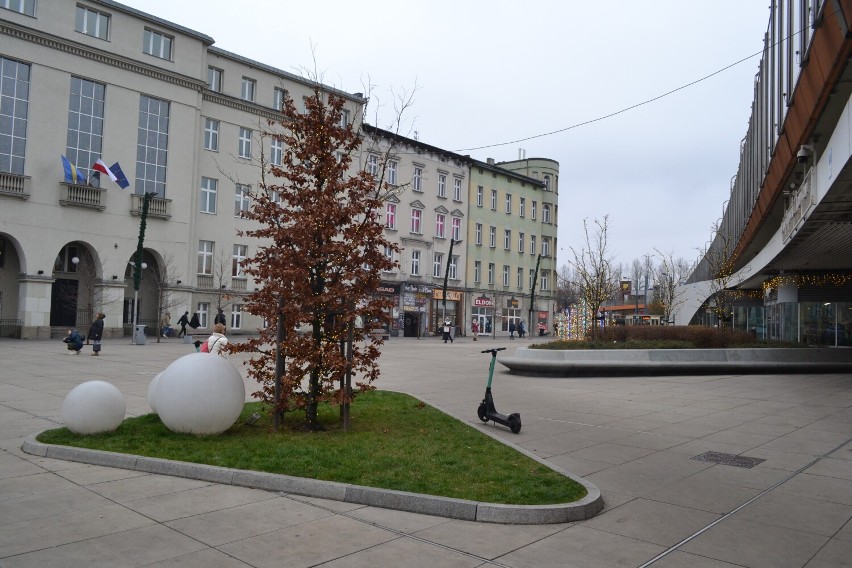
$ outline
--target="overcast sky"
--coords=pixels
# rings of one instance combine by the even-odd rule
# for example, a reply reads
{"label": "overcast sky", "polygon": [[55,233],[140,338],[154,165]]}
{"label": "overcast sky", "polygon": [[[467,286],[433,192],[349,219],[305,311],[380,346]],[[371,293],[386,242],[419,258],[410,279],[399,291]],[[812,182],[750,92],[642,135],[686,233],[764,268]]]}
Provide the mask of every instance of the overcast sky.
{"label": "overcast sky", "polygon": [[[570,250],[584,247],[582,224],[609,215],[609,249],[616,261],[626,265],[657,249],[692,262],[711,236],[711,226],[721,216],[739,160],[739,146],[748,126],[754,83],[769,17],[767,0],[645,0],[614,0],[608,3],[574,0],[510,2],[499,0],[362,1],[216,0],[122,0],[125,4],[213,37],[218,47],[299,75],[316,66],[324,83],[349,92],[366,92],[367,83],[374,86],[368,121],[386,129],[394,117],[392,92],[417,90],[401,133],[411,136],[415,130],[422,142],[480,159],[513,160],[523,148],[527,157],[546,157],[560,162],[559,266],[573,259]],[[676,89],[672,94],[641,105]]]}

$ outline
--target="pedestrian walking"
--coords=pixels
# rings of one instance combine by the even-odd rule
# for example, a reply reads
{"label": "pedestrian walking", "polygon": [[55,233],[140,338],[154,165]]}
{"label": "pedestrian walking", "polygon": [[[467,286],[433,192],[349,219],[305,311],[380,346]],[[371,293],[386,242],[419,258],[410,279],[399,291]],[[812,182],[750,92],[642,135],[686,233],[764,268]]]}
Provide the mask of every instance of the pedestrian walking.
{"label": "pedestrian walking", "polygon": [[513,319],[509,324],[510,339],[513,340],[515,339],[514,335],[516,330],[516,325]]}
{"label": "pedestrian walking", "polygon": [[188,315],[189,313],[187,310],[179,319],[177,323],[181,326],[181,328],[177,335],[179,338],[187,334],[186,328],[189,323]]}
{"label": "pedestrian walking", "polygon": [[200,326],[199,317],[198,313],[194,313],[189,323],[189,327],[190,327],[194,330],[198,329]]}
{"label": "pedestrian walking", "polygon": [[171,317],[169,312],[166,312],[163,317],[161,321],[161,333],[164,338],[167,338],[171,334],[171,330],[170,323]]}
{"label": "pedestrian walking", "polygon": [[451,334],[451,320],[448,318],[444,320],[443,329],[443,340],[446,344],[448,340],[453,344],[453,338]]}
{"label": "pedestrian walking", "polygon": [[214,325],[217,324],[221,324],[222,326],[226,326],[226,318],[221,307],[220,309],[219,307],[217,315],[214,318]]}
{"label": "pedestrian walking", "polygon": [[95,320],[89,328],[87,339],[92,341],[93,345],[93,351],[92,356],[99,356],[102,346],[102,338],[104,327],[105,314],[100,312],[97,315]]}
{"label": "pedestrian walking", "polygon": [[525,325],[523,320],[519,320],[517,327],[517,330],[519,338],[524,338],[526,332]]}
{"label": "pedestrian walking", "polygon": [[479,324],[477,320],[473,320],[472,324],[471,325],[471,329],[474,341],[477,341],[478,336],[479,332]]}

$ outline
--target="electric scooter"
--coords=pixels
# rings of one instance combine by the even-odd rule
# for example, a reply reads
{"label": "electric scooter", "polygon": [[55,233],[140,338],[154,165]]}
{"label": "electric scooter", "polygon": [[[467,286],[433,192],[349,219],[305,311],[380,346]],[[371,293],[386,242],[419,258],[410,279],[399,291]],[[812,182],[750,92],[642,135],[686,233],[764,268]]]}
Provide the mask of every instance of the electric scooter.
{"label": "electric scooter", "polygon": [[522,426],[519,412],[507,415],[499,413],[495,407],[491,391],[491,387],[496,360],[497,351],[505,350],[507,348],[494,348],[481,351],[483,353],[491,353],[492,357],[490,363],[488,383],[485,392],[485,396],[478,408],[477,413],[480,420],[487,423],[488,420],[501,424],[510,428],[511,432],[516,434],[520,432]]}

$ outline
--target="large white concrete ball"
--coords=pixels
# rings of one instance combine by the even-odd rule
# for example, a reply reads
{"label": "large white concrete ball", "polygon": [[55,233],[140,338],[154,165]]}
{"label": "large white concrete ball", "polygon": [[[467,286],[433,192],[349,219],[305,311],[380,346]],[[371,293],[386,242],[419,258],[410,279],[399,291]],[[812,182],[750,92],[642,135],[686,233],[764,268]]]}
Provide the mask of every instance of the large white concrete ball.
{"label": "large white concrete ball", "polygon": [[67,428],[71,431],[78,434],[92,434],[113,431],[120,425],[125,416],[126,406],[124,396],[118,388],[111,384],[104,381],[95,380],[82,383],[71,390],[64,400],[62,407],[62,417]]}
{"label": "large white concrete ball", "polygon": [[245,387],[240,373],[228,360],[216,355],[198,352],[186,355],[170,364],[160,375],[154,394],[156,410],[163,423],[172,431],[202,435],[222,433],[234,424],[241,413],[245,402]]}
{"label": "large white concrete ball", "polygon": [[149,384],[147,391],[147,401],[150,407],[155,414],[157,412],[155,396],[156,390],[160,377],[163,373],[158,373],[152,380]]}

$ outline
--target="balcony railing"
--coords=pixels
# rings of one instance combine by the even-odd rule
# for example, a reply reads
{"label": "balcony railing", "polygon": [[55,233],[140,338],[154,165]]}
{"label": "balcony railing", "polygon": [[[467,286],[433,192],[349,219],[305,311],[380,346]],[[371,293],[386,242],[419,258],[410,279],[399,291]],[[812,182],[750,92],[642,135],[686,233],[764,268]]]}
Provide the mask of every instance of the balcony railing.
{"label": "balcony railing", "polygon": [[197,284],[198,288],[204,288],[213,289],[213,277],[209,275],[202,275],[198,274],[197,277]]}
{"label": "balcony railing", "polygon": [[233,277],[231,281],[231,289],[235,291],[247,291],[247,278]]}
{"label": "balcony railing", "polygon": [[63,183],[59,184],[61,189],[59,203],[64,206],[80,207],[94,209],[101,211],[105,209],[103,202],[104,189],[78,184]]}
{"label": "balcony railing", "polygon": [[[166,219],[171,218],[170,207],[171,200],[155,196],[150,199],[149,204],[147,217]],[[130,213],[135,216],[141,215],[143,203],[143,195],[133,194],[132,197]]]}
{"label": "balcony railing", "polygon": [[27,199],[31,196],[26,190],[26,180],[29,179],[28,176],[6,173],[0,173],[0,195],[15,197],[23,199]]}

